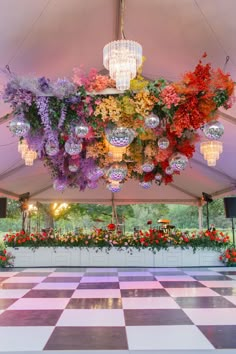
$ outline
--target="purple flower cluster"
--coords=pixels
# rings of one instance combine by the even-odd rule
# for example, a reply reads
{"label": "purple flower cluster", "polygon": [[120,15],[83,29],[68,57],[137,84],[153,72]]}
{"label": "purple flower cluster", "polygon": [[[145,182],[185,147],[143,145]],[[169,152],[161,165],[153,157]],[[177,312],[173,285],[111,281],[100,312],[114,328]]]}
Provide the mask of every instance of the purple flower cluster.
{"label": "purple flower cluster", "polygon": [[67,110],[67,108],[64,104],[61,109],[61,113],[58,125],[58,129],[61,129],[63,126],[66,116]]}

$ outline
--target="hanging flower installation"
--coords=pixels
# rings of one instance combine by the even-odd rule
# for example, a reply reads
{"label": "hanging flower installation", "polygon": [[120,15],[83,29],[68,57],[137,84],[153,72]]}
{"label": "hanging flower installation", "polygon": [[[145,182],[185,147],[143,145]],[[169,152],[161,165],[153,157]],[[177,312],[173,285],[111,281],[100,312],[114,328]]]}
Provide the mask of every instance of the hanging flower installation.
{"label": "hanging flower installation", "polygon": [[174,175],[180,173],[186,166],[188,161],[193,155],[198,135],[197,130],[203,126],[206,137],[216,141],[223,133],[223,128],[217,121],[217,111],[219,107],[229,108],[231,95],[235,86],[230,77],[219,69],[213,70],[209,64],[205,65],[200,61],[193,72],[186,73],[180,82],[171,83],[162,79],[152,82],[144,81],[139,72],[137,78],[131,81],[130,90],[109,95],[99,91],[116,86],[115,82],[107,76],[98,75],[93,69],[88,76],[82,75],[80,69],[75,69],[72,82],[66,79],[59,79],[53,82],[45,78],[34,79],[20,78],[11,74],[2,98],[12,106],[14,117],[8,126],[12,133],[20,139],[19,150],[23,157],[26,150],[35,152],[33,158],[38,157],[51,172],[55,190],[62,191],[69,187],[82,189],[97,187],[100,180],[106,181],[107,188],[113,192],[119,191],[123,183],[129,179],[137,180],[142,188],[149,189],[153,184],[171,183]]}

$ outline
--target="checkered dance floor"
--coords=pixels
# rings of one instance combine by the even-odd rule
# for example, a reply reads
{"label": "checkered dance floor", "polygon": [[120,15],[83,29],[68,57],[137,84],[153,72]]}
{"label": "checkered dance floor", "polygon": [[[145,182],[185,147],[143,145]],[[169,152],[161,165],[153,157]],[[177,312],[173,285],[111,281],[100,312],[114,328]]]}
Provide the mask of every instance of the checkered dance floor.
{"label": "checkered dance floor", "polygon": [[32,269],[13,269],[0,272],[0,351],[85,350],[158,350],[175,349],[182,350],[226,348],[236,349],[236,268],[144,268],[69,268],[57,269],[36,268]]}

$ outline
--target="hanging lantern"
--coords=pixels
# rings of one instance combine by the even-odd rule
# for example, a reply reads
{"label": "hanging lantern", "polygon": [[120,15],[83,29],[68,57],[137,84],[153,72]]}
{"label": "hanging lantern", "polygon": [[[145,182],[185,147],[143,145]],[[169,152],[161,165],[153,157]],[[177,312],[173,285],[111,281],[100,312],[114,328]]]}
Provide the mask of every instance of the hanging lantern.
{"label": "hanging lantern", "polygon": [[114,146],[117,147],[127,147],[133,140],[135,136],[135,132],[132,129],[123,127],[117,127],[110,129],[111,128],[107,128],[105,131],[106,137],[109,143]]}
{"label": "hanging lantern", "polygon": [[200,151],[203,155],[204,158],[207,162],[208,166],[212,166],[210,167],[216,166],[216,161],[219,159],[220,155],[223,151],[223,146],[222,142],[213,140],[214,141],[206,141],[201,143],[200,146]]}
{"label": "hanging lantern", "polygon": [[67,185],[66,178],[65,178],[61,177],[63,178],[58,178],[54,180],[53,187],[56,191],[62,192],[66,189]]}
{"label": "hanging lantern", "polygon": [[127,165],[125,163],[122,163],[118,164],[113,164],[109,169],[107,173],[108,178],[112,181],[117,181],[121,182],[126,176],[127,172]]}
{"label": "hanging lantern", "polygon": [[104,47],[103,52],[103,64],[106,69],[109,70],[109,74],[112,79],[116,81],[116,88],[121,91],[126,90],[130,88],[130,80],[136,77],[137,69],[141,66],[142,62],[142,46],[138,43],[133,41],[122,39],[123,40],[114,41],[109,43]]}
{"label": "hanging lantern", "polygon": [[87,178],[91,181],[95,181],[97,180],[104,175],[104,173],[103,169],[102,169],[98,166],[95,167],[95,168],[88,172],[90,173],[87,174]]}
{"label": "hanging lantern", "polygon": [[33,150],[27,150],[24,156],[25,164],[27,166],[32,166],[34,161],[37,157],[37,152]]}
{"label": "hanging lantern", "polygon": [[169,166],[175,171],[180,171],[185,169],[188,162],[188,158],[183,154],[177,152],[172,155],[169,160]]}
{"label": "hanging lantern", "polygon": [[154,167],[155,167],[153,163],[149,162],[144,163],[141,167],[143,172],[147,173],[153,171]]}
{"label": "hanging lantern", "polygon": [[210,140],[217,140],[221,138],[224,133],[224,127],[222,123],[218,121],[212,121],[204,125],[203,131],[206,137]]}
{"label": "hanging lantern", "polygon": [[158,172],[155,176],[155,180],[159,182],[161,182],[162,179],[162,175],[159,173]]}
{"label": "hanging lantern", "polygon": [[119,182],[117,181],[113,181],[107,185],[107,188],[113,193],[119,192],[121,190],[121,186]]}
{"label": "hanging lantern", "polygon": [[30,124],[24,117],[23,113],[22,113],[18,115],[9,123],[9,128],[13,135],[17,136],[18,137],[25,137],[28,133],[30,129]]}
{"label": "hanging lantern", "polygon": [[162,150],[164,150],[168,148],[170,143],[168,139],[169,138],[163,137],[159,139],[158,142],[158,147]]}
{"label": "hanging lantern", "polygon": [[18,146],[18,151],[21,155],[21,156],[23,159],[28,149],[28,145],[26,140],[25,139],[21,139],[20,141],[19,139]]}
{"label": "hanging lantern", "polygon": [[75,134],[78,138],[82,138],[86,137],[87,133],[88,135],[89,130],[88,126],[85,124],[81,122],[80,124],[79,122],[79,124],[75,126]]}
{"label": "hanging lantern", "polygon": [[54,156],[58,154],[59,150],[59,144],[57,140],[55,139],[50,139],[46,142],[45,146],[45,150],[48,156]]}
{"label": "hanging lantern", "polygon": [[175,172],[174,171],[169,165],[167,168],[166,166],[165,172],[167,175],[171,175]]}
{"label": "hanging lantern", "polygon": [[153,184],[149,181],[147,182],[143,181],[138,184],[144,189],[150,189],[152,185]]}
{"label": "hanging lantern", "polygon": [[68,154],[72,156],[77,155],[81,152],[82,148],[82,146],[81,142],[72,137],[71,137],[66,141],[65,146],[65,150]]}
{"label": "hanging lantern", "polygon": [[145,119],[145,126],[152,129],[156,128],[160,123],[160,118],[156,115],[152,113],[147,117]]}

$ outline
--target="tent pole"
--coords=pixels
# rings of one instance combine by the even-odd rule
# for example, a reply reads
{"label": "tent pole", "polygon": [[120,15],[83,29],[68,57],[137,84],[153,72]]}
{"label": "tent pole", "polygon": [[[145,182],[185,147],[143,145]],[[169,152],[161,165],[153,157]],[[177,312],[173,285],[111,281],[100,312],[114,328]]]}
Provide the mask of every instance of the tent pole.
{"label": "tent pole", "polygon": [[202,205],[199,205],[198,208],[198,220],[199,230],[202,230],[203,228],[203,212]]}

